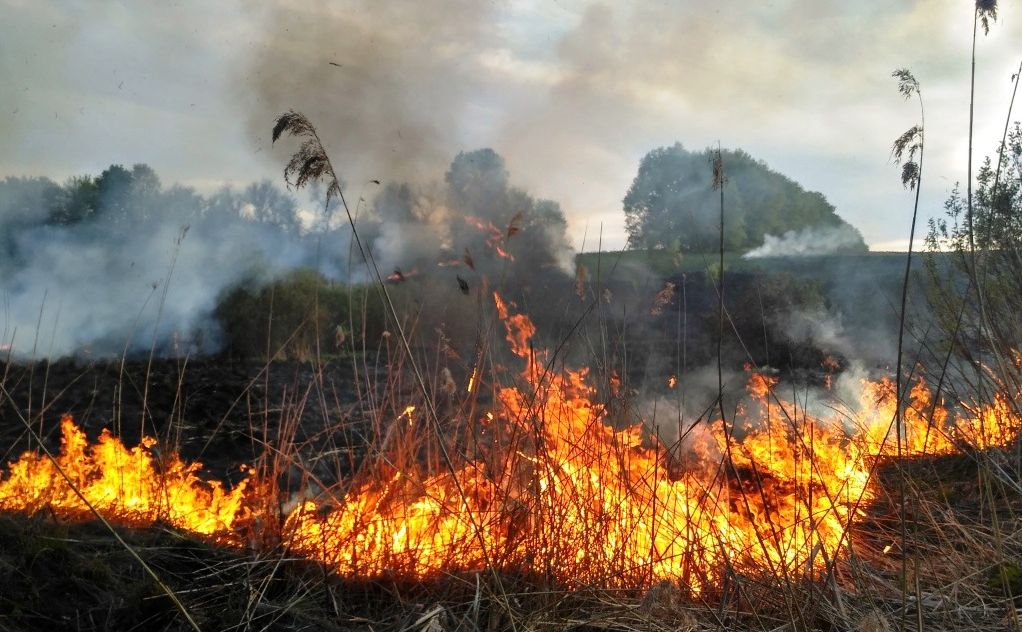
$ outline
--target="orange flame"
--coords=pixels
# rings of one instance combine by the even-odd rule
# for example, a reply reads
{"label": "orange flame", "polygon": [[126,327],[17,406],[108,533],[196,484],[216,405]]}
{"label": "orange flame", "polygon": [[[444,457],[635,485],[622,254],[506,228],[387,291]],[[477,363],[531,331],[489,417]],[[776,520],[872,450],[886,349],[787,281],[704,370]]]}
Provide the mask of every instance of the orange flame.
{"label": "orange flame", "polygon": [[[505,248],[505,233],[496,227],[492,222],[484,220],[475,216],[465,216],[465,222],[474,227],[482,232],[486,233],[485,244],[500,257],[513,261],[515,260],[514,256]],[[509,230],[507,236],[509,237],[515,234]]]}
{"label": "orange flame", "polygon": [[[89,505],[121,522],[132,525],[148,525],[159,520],[186,531],[228,539],[234,527],[248,515],[243,496],[249,481],[243,480],[229,492],[217,481],[206,482],[197,477],[202,465],[185,463],[175,454],[157,456],[152,438],[146,437],[138,447],[128,449],[105,429],[95,445],[89,446],[84,432],[77,427],[69,415],[61,419],[62,439],[60,452],[54,461],[29,451],[9,466],[7,477],[0,482],[0,510],[35,512],[47,507],[60,515],[78,518],[91,515]],[[81,495],[75,493],[57,469],[64,471]]]}
{"label": "orange flame", "polygon": [[[499,439],[489,453],[452,463],[447,471],[422,474],[423,468],[398,469],[395,459],[383,458],[367,466],[328,507],[309,500],[296,506],[283,521],[284,539],[294,551],[323,561],[343,576],[416,578],[490,566],[548,578],[567,586],[646,586],[663,579],[679,580],[696,592],[720,582],[726,571],[802,578],[845,552],[847,531],[863,504],[875,496],[870,474],[877,456],[904,454],[952,452],[965,443],[982,448],[1008,442],[1019,425],[1006,401],[955,416],[936,402],[922,381],[913,386],[900,437],[893,423],[896,401],[890,381],[863,382],[861,412],[853,425],[846,411],[816,417],[775,396],[776,378],[750,373],[750,400],[735,419],[713,419],[692,430],[685,455],[673,455],[639,426],[614,428],[585,371],[550,370],[547,351],[531,347],[535,326],[495,293],[494,301],[512,351],[525,361],[516,386],[499,387],[495,409],[483,413],[478,422]],[[156,457],[151,438],[128,450],[106,431],[91,448],[82,432],[65,416],[61,451],[55,463],[30,451],[11,464],[0,485],[0,510],[32,512],[47,508],[64,517],[87,518],[89,509],[57,472],[58,465],[93,506],[107,517],[128,525],[147,525],[157,520],[234,545],[246,543],[240,532],[266,504],[251,494],[265,488],[250,476],[232,489],[198,478],[199,464],[186,464],[175,455]],[[415,408],[409,405],[395,421],[410,426]]]}

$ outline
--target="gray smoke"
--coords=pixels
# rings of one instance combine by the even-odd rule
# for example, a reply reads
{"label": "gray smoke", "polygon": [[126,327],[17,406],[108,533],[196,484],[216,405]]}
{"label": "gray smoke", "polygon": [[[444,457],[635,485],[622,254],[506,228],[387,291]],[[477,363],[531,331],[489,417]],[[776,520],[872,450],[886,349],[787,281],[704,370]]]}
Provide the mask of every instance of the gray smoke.
{"label": "gray smoke", "polygon": [[573,271],[573,252],[567,241],[567,225],[558,203],[547,200],[537,200],[524,191],[511,185],[510,176],[501,157],[490,148],[457,154],[443,181],[422,185],[387,185],[375,199],[365,227],[379,262],[388,270],[392,268],[437,274],[442,268],[464,276],[502,273],[514,285],[521,285],[540,276],[564,278]]}
{"label": "gray smoke", "polygon": [[[214,352],[220,347],[220,331],[213,312],[224,292],[240,284],[269,282],[297,268],[312,268],[331,279],[360,282],[374,278],[355,252],[349,268],[350,227],[324,212],[302,220],[295,200],[266,181],[237,192],[226,189],[206,198],[183,186],[163,189],[152,170],[140,164],[130,171],[114,166],[97,179],[81,178],[61,187],[45,179],[9,178],[0,182],[0,343],[17,357],[112,356],[144,352],[153,347],[161,355]],[[490,149],[459,154],[442,180],[423,185],[391,184],[357,207],[359,230],[384,275],[400,270],[401,280],[416,274],[448,280],[440,285],[458,297],[461,283],[481,285],[485,276],[507,278],[510,286],[537,292],[548,279],[562,278],[573,257],[566,238],[566,223],[557,203],[536,199],[512,185],[502,158]],[[451,304],[434,296],[434,303]]]}
{"label": "gray smoke", "polygon": [[302,112],[315,124],[336,168],[358,190],[372,179],[388,182],[429,181],[464,145],[461,132],[474,96],[483,91],[484,78],[472,72],[469,54],[482,48],[491,28],[486,17],[494,11],[487,3],[459,0],[423,3],[353,1],[338,5],[323,3],[304,9],[293,5],[272,7],[263,18],[260,45],[249,59],[249,71],[237,76],[239,96],[246,110],[247,121],[252,138],[268,140],[270,126],[277,115],[290,109]]}
{"label": "gray smoke", "polygon": [[[0,231],[6,236],[0,254],[0,345],[17,357],[61,357],[70,355],[105,357],[144,352],[155,346],[158,353],[171,355],[216,351],[220,341],[213,311],[223,291],[243,281],[266,281],[300,266],[317,268],[326,275],[337,277],[344,270],[336,258],[320,256],[319,252],[344,252],[347,236],[327,230],[312,236],[269,221],[254,194],[273,189],[259,184],[241,194],[226,190],[207,200],[182,187],[156,192],[139,201],[121,197],[103,213],[74,223],[54,223],[39,199],[0,199]],[[114,213],[115,206],[126,212]]]}
{"label": "gray smoke", "polygon": [[814,256],[836,254],[848,252],[858,252],[862,245],[861,235],[852,227],[848,225],[840,226],[816,226],[804,228],[798,231],[790,230],[780,236],[765,235],[763,245],[746,253],[745,258],[788,256]]}

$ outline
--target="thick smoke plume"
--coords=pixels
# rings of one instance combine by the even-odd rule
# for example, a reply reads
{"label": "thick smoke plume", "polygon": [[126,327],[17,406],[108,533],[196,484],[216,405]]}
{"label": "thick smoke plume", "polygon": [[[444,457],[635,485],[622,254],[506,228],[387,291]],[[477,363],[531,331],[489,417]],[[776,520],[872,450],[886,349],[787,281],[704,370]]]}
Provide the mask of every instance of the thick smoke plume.
{"label": "thick smoke plume", "polygon": [[[350,228],[329,214],[300,211],[294,199],[266,181],[239,192],[226,189],[206,198],[184,187],[163,188],[154,172],[143,164],[129,170],[114,166],[97,178],[78,178],[61,187],[46,179],[10,178],[0,182],[0,343],[16,357],[115,356],[156,350],[161,355],[217,352],[222,341],[214,312],[225,291],[242,283],[266,283],[298,268],[313,268],[331,280],[369,282],[371,275],[350,247]],[[441,277],[457,294],[460,283],[476,285],[483,277],[504,275],[519,287],[557,276],[571,263],[565,220],[556,203],[536,200],[511,184],[502,159],[491,149],[459,154],[442,182],[420,185],[387,185],[373,198],[358,202],[359,228],[379,265],[399,283],[415,275]]]}
{"label": "thick smoke plume", "polygon": [[765,236],[763,245],[743,255],[747,258],[787,256],[813,256],[859,252],[862,244],[861,236],[852,226],[842,225],[841,226],[809,227],[796,231],[791,229],[780,236],[770,235]]}
{"label": "thick smoke plume", "polygon": [[[347,236],[333,231],[319,232],[314,238],[299,231],[295,203],[267,182],[240,192],[224,190],[207,199],[179,186],[164,191],[156,180],[147,182],[150,190],[138,191],[140,179],[116,166],[100,177],[95,209],[82,205],[87,217],[60,217],[44,197],[79,192],[89,187],[68,185],[63,191],[48,181],[11,178],[0,182],[0,232],[5,236],[0,256],[0,342],[17,357],[108,356],[147,351],[154,346],[161,355],[216,351],[220,333],[211,315],[223,290],[244,281],[267,281],[297,267],[314,267],[332,277],[340,273],[338,258],[317,254],[344,250]],[[123,181],[132,191],[104,185],[126,174]],[[152,175],[146,166],[137,166],[131,174]],[[65,210],[72,204],[56,204]],[[291,220],[282,224],[273,219]]]}
{"label": "thick smoke plume", "polygon": [[264,17],[264,30],[259,48],[247,60],[251,69],[238,78],[239,102],[244,104],[251,136],[268,140],[268,125],[282,112],[291,108],[305,114],[316,126],[338,174],[352,185],[356,194],[372,180],[428,182],[465,144],[461,133],[474,95],[482,91],[481,81],[470,62],[471,51],[482,49],[489,34],[491,9],[486,4],[463,0],[444,0],[438,3],[370,2],[355,1],[332,6],[325,3],[305,9],[290,5],[272,7]]}

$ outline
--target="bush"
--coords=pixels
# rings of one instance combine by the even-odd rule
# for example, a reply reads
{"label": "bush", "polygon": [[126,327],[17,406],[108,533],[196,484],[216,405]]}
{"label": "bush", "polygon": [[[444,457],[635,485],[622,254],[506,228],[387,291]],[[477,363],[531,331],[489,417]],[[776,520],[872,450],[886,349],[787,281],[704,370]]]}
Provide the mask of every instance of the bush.
{"label": "bush", "polygon": [[[989,399],[992,387],[1004,395],[1017,411],[1022,409],[1017,397],[1022,381],[1022,305],[1022,163],[1022,127],[1016,122],[995,159],[987,158],[977,174],[972,204],[972,225],[970,230],[968,202],[957,187],[945,204],[946,216],[931,222],[927,240],[930,251],[950,250],[950,257],[929,259],[931,301],[951,358],[964,362],[955,372],[982,399]],[[983,373],[988,374],[994,379],[984,387]],[[987,368],[981,371],[966,370],[967,366]]]}
{"label": "bush", "polygon": [[382,335],[386,324],[382,300],[373,287],[351,286],[331,282],[314,270],[299,269],[273,282],[243,284],[227,291],[218,303],[215,314],[224,335],[224,353],[239,358],[292,359],[304,361],[318,357],[335,355],[361,347],[360,341],[376,341]]}

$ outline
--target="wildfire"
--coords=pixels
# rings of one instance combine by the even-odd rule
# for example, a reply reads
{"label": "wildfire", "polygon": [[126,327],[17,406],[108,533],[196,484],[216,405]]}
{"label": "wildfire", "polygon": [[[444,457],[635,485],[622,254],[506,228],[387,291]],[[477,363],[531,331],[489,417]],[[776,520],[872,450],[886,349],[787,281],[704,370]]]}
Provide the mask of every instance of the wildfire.
{"label": "wildfire", "polygon": [[[144,526],[160,520],[180,529],[231,541],[235,526],[249,516],[244,496],[249,481],[243,480],[228,492],[218,481],[204,481],[197,476],[202,464],[183,462],[176,454],[160,455],[153,450],[154,440],[146,436],[139,446],[129,449],[105,429],[95,445],[90,446],[83,431],[77,427],[70,416],[66,415],[61,420],[62,438],[60,452],[54,461],[33,452],[27,452],[8,466],[8,474],[0,483],[0,510],[34,512],[47,508],[59,515],[75,518],[91,516],[90,505],[102,514],[121,523]],[[75,493],[60,472],[64,472],[79,493]]]}
{"label": "wildfire", "polygon": [[[493,297],[511,349],[525,364],[513,384],[498,388],[496,406],[475,421],[495,439],[492,447],[476,458],[453,461],[439,474],[414,464],[402,470],[386,454],[368,464],[329,506],[306,500],[290,512],[281,523],[281,537],[295,552],[323,561],[343,576],[416,578],[487,566],[545,578],[567,585],[641,587],[665,579],[678,580],[697,592],[720,582],[726,571],[802,578],[819,570],[850,546],[845,534],[861,508],[875,493],[869,476],[878,455],[952,452],[964,442],[980,448],[1006,442],[1019,425],[1005,402],[957,416],[936,403],[922,381],[913,387],[899,438],[893,424],[896,403],[891,382],[863,383],[861,413],[853,425],[845,412],[816,417],[774,396],[775,378],[750,371],[749,400],[735,419],[702,421],[683,454],[672,454],[639,427],[614,428],[584,370],[551,370],[548,353],[531,345],[535,325],[497,295]],[[240,534],[270,504],[253,492],[270,488],[249,477],[231,489],[199,478],[200,463],[186,464],[175,455],[157,456],[152,438],[129,450],[106,431],[92,447],[69,417],[62,419],[62,449],[54,462],[30,451],[11,464],[0,485],[0,511],[38,512],[44,508],[71,518],[86,518],[91,510],[58,472],[63,470],[84,499],[108,519],[133,526],[158,521],[240,547],[250,541]],[[417,409],[409,405],[394,421],[410,429]]]}
{"label": "wildfire", "polygon": [[411,277],[417,276],[419,273],[417,269],[412,269],[411,271],[403,272],[397,267],[393,272],[388,275],[385,279],[388,283],[400,283]]}
{"label": "wildfire", "polygon": [[474,227],[482,232],[486,233],[485,243],[491,249],[500,257],[511,261],[515,260],[514,256],[506,250],[506,238],[509,238],[519,231],[513,224],[506,233],[497,228],[493,223],[474,216],[469,215],[465,217],[465,222]]}

